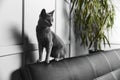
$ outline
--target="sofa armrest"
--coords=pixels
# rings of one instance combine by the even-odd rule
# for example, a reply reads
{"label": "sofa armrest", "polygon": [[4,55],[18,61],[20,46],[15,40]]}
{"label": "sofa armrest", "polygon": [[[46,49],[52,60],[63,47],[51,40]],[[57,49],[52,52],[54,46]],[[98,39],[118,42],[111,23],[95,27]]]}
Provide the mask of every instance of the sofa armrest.
{"label": "sofa armrest", "polygon": [[16,71],[12,73],[11,80],[23,80],[21,74],[20,70],[16,70]]}
{"label": "sofa armrest", "polygon": [[[83,56],[68,58],[61,60],[57,62],[58,61],[52,61],[48,64],[47,64],[44,62],[37,63],[31,64],[29,64],[20,69],[21,74],[22,78],[22,80],[92,80],[96,78],[97,78],[96,80],[107,80],[110,78],[106,77],[102,78],[104,79],[98,78],[99,77],[106,74],[111,72],[112,71],[116,70],[118,71],[117,72],[115,71],[115,75],[119,75],[120,75],[119,70],[116,69],[119,69],[120,67],[120,48],[119,50],[115,50],[99,52],[99,53],[91,55]],[[111,77],[110,79],[114,80],[111,76],[113,74],[110,74],[106,75]],[[118,80],[120,80],[118,76]]]}

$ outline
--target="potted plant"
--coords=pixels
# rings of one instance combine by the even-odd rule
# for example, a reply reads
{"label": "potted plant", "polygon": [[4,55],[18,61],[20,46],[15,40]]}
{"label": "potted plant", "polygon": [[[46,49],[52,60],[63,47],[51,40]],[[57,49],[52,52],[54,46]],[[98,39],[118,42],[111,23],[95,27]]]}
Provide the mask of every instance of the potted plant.
{"label": "potted plant", "polygon": [[109,32],[110,29],[112,29],[114,21],[114,7],[111,1],[109,0],[71,0],[71,9],[70,13],[73,14],[73,27],[75,35],[76,40],[81,40],[81,45],[83,45],[89,47],[89,50],[92,46],[93,47],[93,51],[96,51],[101,50],[101,44],[103,43],[105,47],[106,42],[110,47],[110,43],[108,39],[108,38],[105,33],[108,32]]}

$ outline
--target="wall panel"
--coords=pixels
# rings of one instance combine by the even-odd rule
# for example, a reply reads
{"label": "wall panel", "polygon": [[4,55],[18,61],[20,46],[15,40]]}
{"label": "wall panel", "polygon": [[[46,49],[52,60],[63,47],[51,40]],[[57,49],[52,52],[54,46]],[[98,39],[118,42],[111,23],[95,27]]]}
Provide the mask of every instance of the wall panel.
{"label": "wall panel", "polygon": [[[20,44],[21,42],[22,25],[22,0],[0,0],[0,46],[6,46],[16,44]],[[19,41],[15,41],[18,39],[16,39],[17,37],[14,35],[16,32],[16,29],[18,34],[19,34],[18,38],[19,37]]]}

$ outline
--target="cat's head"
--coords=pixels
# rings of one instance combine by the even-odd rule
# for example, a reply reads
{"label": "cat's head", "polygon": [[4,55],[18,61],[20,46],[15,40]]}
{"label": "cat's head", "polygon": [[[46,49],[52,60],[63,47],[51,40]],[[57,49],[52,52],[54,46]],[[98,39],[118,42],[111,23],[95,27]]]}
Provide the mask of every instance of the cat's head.
{"label": "cat's head", "polygon": [[41,13],[39,17],[42,18],[45,24],[50,27],[52,26],[53,18],[53,16],[54,10],[48,13],[47,14],[45,9],[42,9]]}

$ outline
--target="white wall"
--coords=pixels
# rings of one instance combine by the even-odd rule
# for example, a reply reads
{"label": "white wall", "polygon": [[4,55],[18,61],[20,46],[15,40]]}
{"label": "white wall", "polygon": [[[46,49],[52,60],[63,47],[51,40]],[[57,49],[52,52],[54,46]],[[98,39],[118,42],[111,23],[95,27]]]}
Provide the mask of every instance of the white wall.
{"label": "white wall", "polygon": [[[55,0],[0,0],[0,80],[11,80],[11,76],[13,72],[26,64],[30,63],[34,63],[38,58],[38,49],[37,45],[36,34],[35,30],[41,9],[45,8],[47,12],[48,12],[55,9]],[[24,17],[23,14],[23,1],[25,1],[24,12]],[[56,27],[54,27],[52,29],[54,32],[55,28]],[[22,19],[24,19],[24,25],[22,20]],[[55,26],[55,22],[54,25]],[[54,16],[55,18],[55,15]]]}
{"label": "white wall", "polygon": [[105,50],[116,49],[120,48],[120,7],[119,3],[120,5],[120,0],[112,0],[115,10],[115,16],[113,28],[109,31],[109,35],[108,36],[111,46],[110,48],[107,44],[106,47],[103,46],[104,51]]}

